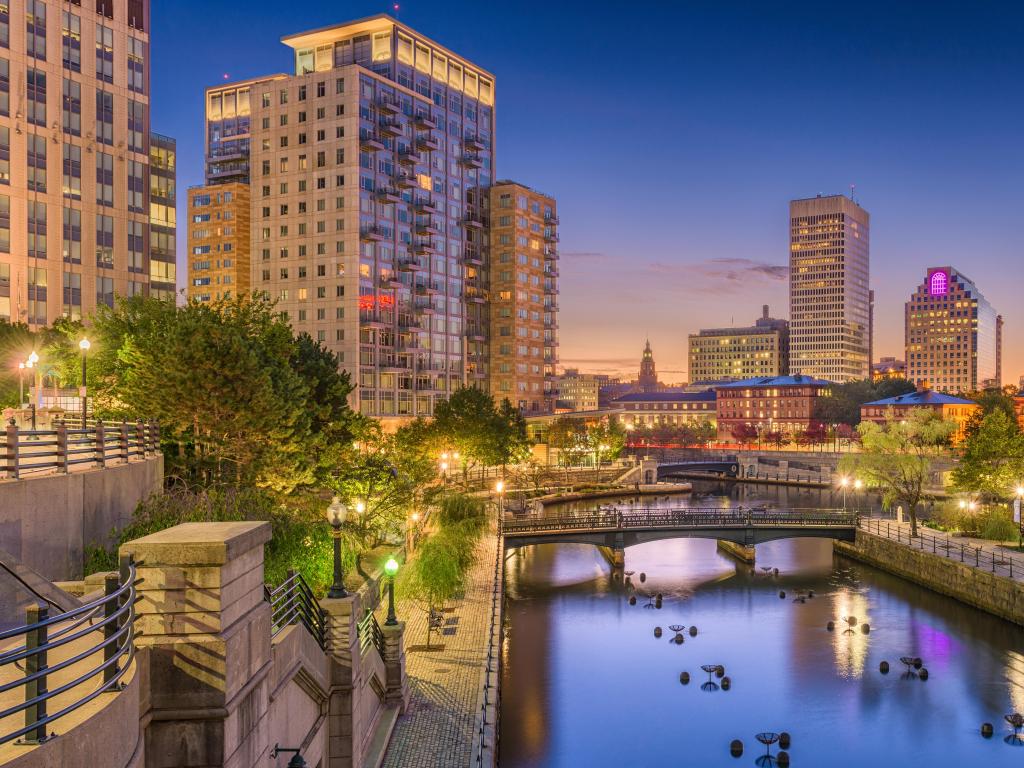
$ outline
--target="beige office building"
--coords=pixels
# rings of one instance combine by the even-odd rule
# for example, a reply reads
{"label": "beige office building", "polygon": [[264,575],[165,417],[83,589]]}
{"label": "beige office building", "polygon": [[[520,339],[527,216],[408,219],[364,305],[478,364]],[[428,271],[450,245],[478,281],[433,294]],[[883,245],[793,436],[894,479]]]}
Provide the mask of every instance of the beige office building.
{"label": "beige office building", "polygon": [[835,382],[870,378],[871,320],[871,304],[869,284],[869,214],[849,197],[835,195],[790,201],[790,372]]}
{"label": "beige office building", "polygon": [[555,199],[514,181],[498,181],[490,190],[490,238],[492,262],[490,278],[490,330],[469,326],[470,339],[490,340],[489,389],[497,401],[507,399],[525,414],[549,413],[553,406],[557,342],[558,293],[557,208]]}
{"label": "beige office building", "polygon": [[[82,0],[81,4],[36,0],[0,2],[0,187],[0,319],[26,323],[35,329],[64,316],[79,318],[91,314],[99,304],[113,305],[115,295],[147,294],[151,278],[150,79],[149,0],[128,0],[116,3]],[[154,271],[164,286],[173,282],[173,269],[165,262]],[[173,231],[173,211],[164,208],[156,223]]]}
{"label": "beige office building", "polygon": [[251,291],[250,188],[247,183],[230,182],[189,189],[188,197],[189,269],[187,294],[189,299],[205,302],[245,295]]}
{"label": "beige office building", "polygon": [[[295,74],[245,82],[246,146],[226,155],[224,130],[215,139],[221,151],[218,178],[244,175],[234,166],[245,162],[250,186],[252,288],[276,301],[296,332],[306,332],[336,353],[357,384],[353,404],[364,414],[387,419],[432,415],[434,404],[465,383],[487,384],[487,344],[474,331],[486,328],[489,260],[485,218],[494,165],[494,79],[491,74],[386,15],[284,37],[282,41],[294,51]],[[227,108],[227,101],[213,102],[213,89],[207,93],[208,156],[213,154],[212,115]],[[233,109],[243,110],[238,92]]]}
{"label": "beige office building", "polygon": [[789,375],[789,333],[787,320],[770,318],[768,305],[764,305],[762,315],[751,327],[733,328],[701,329],[697,334],[689,334],[688,372],[690,382],[703,382],[737,380],[759,377],[769,377]]}

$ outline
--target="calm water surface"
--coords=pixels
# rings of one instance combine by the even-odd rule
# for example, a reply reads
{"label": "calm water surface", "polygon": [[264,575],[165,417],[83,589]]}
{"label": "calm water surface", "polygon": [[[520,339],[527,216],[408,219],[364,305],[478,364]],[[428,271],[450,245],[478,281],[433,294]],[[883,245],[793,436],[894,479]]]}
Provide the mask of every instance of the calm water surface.
{"label": "calm water surface", "polygon": [[[676,539],[627,548],[625,568],[636,572],[637,606],[628,606],[628,588],[612,581],[610,568],[595,547],[569,544],[532,546],[509,554],[500,743],[501,768],[603,766],[752,765],[764,749],[753,737],[759,731],[789,731],[794,737],[790,753],[793,766],[1023,766],[1024,749],[1006,745],[1004,713],[1024,710],[1024,635],[1019,628],[899,579],[832,555],[830,541],[809,539],[774,542],[757,547],[758,568],[751,569],[717,552],[714,540]],[[663,506],[709,506],[762,502],[783,507],[837,506],[826,491],[697,483],[694,499],[660,499]],[[730,691],[702,692],[702,664],[723,664],[733,683]],[[827,632],[826,622],[852,614],[872,625],[870,634]],[[904,678],[899,656],[920,656],[931,675],[927,681]],[[669,624],[697,625],[700,634],[678,646],[669,642]],[[744,756],[733,760],[727,747],[735,737],[745,742]],[[645,609],[647,594],[664,593],[663,609]],[[977,732],[982,721],[994,723],[997,736],[985,741]],[[813,590],[816,596],[802,604],[791,601],[796,590]],[[763,577],[760,566],[778,567],[779,577]],[[887,676],[877,670],[882,659],[892,666]],[[690,685],[680,685],[679,673],[690,672]],[[661,640],[652,636],[655,625],[665,630]]]}

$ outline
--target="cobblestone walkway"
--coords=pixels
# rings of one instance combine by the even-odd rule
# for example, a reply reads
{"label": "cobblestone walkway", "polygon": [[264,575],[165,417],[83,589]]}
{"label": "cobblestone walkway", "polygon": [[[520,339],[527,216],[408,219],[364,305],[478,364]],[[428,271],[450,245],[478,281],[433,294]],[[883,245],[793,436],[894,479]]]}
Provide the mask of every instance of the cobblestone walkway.
{"label": "cobblestone walkway", "polygon": [[497,540],[490,529],[478,545],[474,564],[467,575],[467,585],[464,597],[450,605],[444,616],[445,625],[440,632],[431,632],[431,645],[444,643],[442,651],[417,650],[426,643],[427,616],[421,608],[407,601],[399,601],[395,608],[400,619],[406,621],[405,635],[407,672],[410,684],[411,698],[408,710],[398,720],[383,762],[384,768],[462,768],[471,764],[475,717],[480,707],[482,674],[486,662]]}

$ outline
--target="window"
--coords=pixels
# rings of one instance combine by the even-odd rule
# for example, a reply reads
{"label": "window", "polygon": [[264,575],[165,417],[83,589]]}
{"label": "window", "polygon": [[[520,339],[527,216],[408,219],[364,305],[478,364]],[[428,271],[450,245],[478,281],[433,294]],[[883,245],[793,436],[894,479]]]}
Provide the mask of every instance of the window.
{"label": "window", "polygon": [[66,316],[73,320],[77,320],[81,319],[81,275],[77,273],[63,272],[63,298],[64,312]]}
{"label": "window", "polygon": [[64,79],[62,83],[62,129],[71,135],[76,136],[81,136],[81,87],[80,82]]}
{"label": "window", "polygon": [[62,156],[63,171],[62,192],[65,197],[77,200],[81,200],[81,146],[65,143],[62,147]]}
{"label": "window", "polygon": [[138,152],[145,152],[144,140],[145,132],[145,105],[132,99],[128,99],[128,141],[129,149]]}
{"label": "window", "polygon": [[26,0],[26,54],[44,62],[46,58],[46,7],[42,0]]}
{"label": "window", "polygon": [[96,217],[96,262],[98,267],[113,268],[114,226],[114,218],[99,213]]}
{"label": "window", "polygon": [[81,72],[81,24],[80,17],[65,10],[62,14],[62,59],[64,67],[75,72]]}
{"label": "window", "polygon": [[113,206],[113,156],[99,151],[96,155],[96,201],[98,205]]}
{"label": "window", "polygon": [[31,134],[26,137],[28,173],[27,184],[29,190],[40,192],[46,192],[46,161],[47,145],[45,136]]}
{"label": "window", "polygon": [[7,195],[0,195],[0,252],[10,253],[10,197]]}
{"label": "window", "polygon": [[127,221],[128,245],[128,268],[129,272],[144,273],[144,246],[143,223],[138,221]]}
{"label": "window", "polygon": [[27,203],[28,237],[28,253],[29,257],[46,258],[47,249],[46,238],[47,210],[45,202],[30,200]]}
{"label": "window", "polygon": [[137,161],[131,160],[127,162],[128,170],[128,207],[130,211],[141,213],[145,213],[144,200],[145,186],[144,179],[145,167],[144,163]]}
{"label": "window", "polygon": [[96,141],[109,145],[113,145],[113,94],[99,89],[96,93],[96,127],[95,131]]}
{"label": "window", "polygon": [[76,264],[81,264],[81,243],[82,239],[81,220],[81,211],[63,207],[62,214],[62,255],[65,262]]}
{"label": "window", "polygon": [[8,0],[3,0],[0,3],[0,46],[7,48],[9,45],[9,4]]}
{"label": "window", "polygon": [[109,83],[113,83],[113,29],[97,23],[96,32],[96,79]]}
{"label": "window", "polygon": [[114,299],[113,278],[100,276],[96,278],[96,300],[97,306],[104,304],[112,308],[114,305]]}
{"label": "window", "polygon": [[5,115],[9,115],[10,82],[9,73],[9,61],[0,57],[0,114]]}
{"label": "window", "polygon": [[8,127],[4,126],[0,126],[0,184],[10,184],[10,131]]}
{"label": "window", "polygon": [[46,75],[43,71],[32,68],[28,68],[26,72],[26,93],[28,101],[28,122],[46,127]]}
{"label": "window", "polygon": [[129,90],[138,93],[145,93],[145,88],[144,61],[145,61],[145,42],[136,38],[130,36],[129,41],[128,68],[128,84]]}

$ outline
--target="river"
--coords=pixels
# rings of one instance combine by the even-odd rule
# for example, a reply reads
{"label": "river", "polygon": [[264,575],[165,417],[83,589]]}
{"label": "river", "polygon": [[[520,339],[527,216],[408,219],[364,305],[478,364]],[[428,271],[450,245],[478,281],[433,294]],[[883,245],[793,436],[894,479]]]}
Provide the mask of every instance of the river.
{"label": "river", "polygon": [[[629,587],[612,579],[610,567],[594,546],[567,544],[538,545],[510,552],[506,564],[506,613],[499,742],[501,768],[570,768],[598,766],[752,765],[765,749],[753,736],[766,730],[793,734],[789,754],[794,766],[1021,766],[1024,750],[1003,741],[1009,730],[1003,714],[1024,711],[1024,633],[1016,626],[882,572],[833,555],[830,541],[818,539],[783,540],[758,546],[754,569],[718,552],[714,541],[682,538],[627,548],[626,565],[639,600],[628,605]],[[659,498],[657,504],[674,507],[763,503],[784,508],[842,506],[830,491],[698,481],[692,497]],[[702,664],[724,665],[731,690],[702,691]],[[921,657],[929,679],[905,675],[900,656]],[[674,623],[699,628],[680,645],[670,642]],[[843,633],[842,616],[870,624],[870,632]],[[744,742],[743,756],[734,760],[728,751],[733,738]],[[978,732],[982,722],[993,723],[996,736],[985,740]],[[649,595],[663,593],[662,609],[645,608]],[[804,603],[792,600],[799,590],[814,592]],[[762,566],[778,567],[779,575],[763,575]],[[892,666],[888,675],[878,671],[883,659]],[[679,683],[683,670],[690,673],[689,685]],[[830,619],[840,625],[831,633],[825,628]],[[868,500],[850,498],[851,507]]]}

